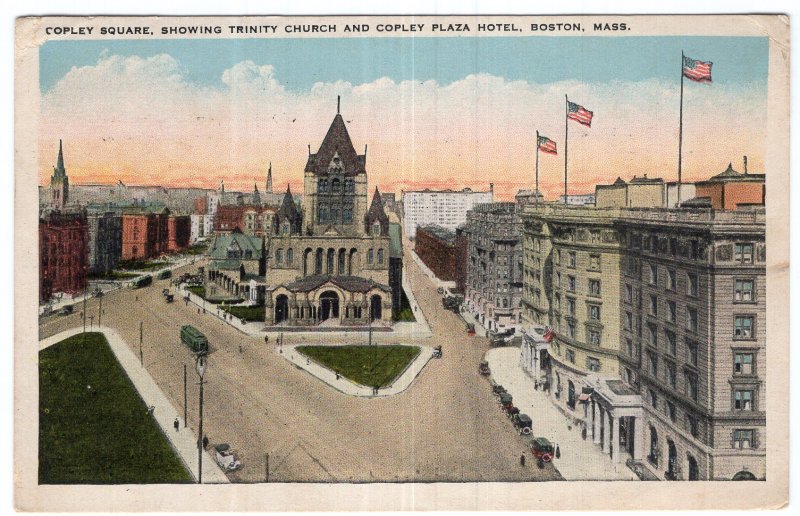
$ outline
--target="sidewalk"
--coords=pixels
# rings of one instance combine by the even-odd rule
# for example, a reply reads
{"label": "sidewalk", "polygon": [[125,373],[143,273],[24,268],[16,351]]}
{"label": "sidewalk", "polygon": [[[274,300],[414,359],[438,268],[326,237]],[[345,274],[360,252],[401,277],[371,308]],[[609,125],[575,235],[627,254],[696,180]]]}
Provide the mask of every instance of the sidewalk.
{"label": "sidewalk", "polygon": [[[114,354],[146,405],[156,407],[153,415],[167,438],[195,479],[198,475],[197,437],[189,427],[183,427],[183,420],[179,432],[175,432],[173,425],[175,416],[180,413],[170,402],[146,370],[140,365],[138,357],[113,329],[100,327],[93,330],[104,334]],[[229,483],[228,479],[207,450],[203,458],[203,483]],[[81,333],[82,328],[74,328],[40,341],[40,351],[71,336]]]}
{"label": "sidewalk", "polygon": [[603,454],[599,446],[594,444],[591,438],[582,439],[580,427],[576,426],[569,428],[571,424],[558,410],[543,391],[534,390],[533,380],[525,373],[520,365],[520,351],[518,347],[505,347],[490,349],[486,355],[494,380],[505,387],[513,396],[514,404],[521,412],[529,415],[533,421],[533,435],[547,437],[554,445],[559,444],[561,457],[554,460],[554,464],[565,480],[638,480],[638,476],[624,464],[613,465],[608,455]]}
{"label": "sidewalk", "polygon": [[407,389],[432,357],[433,348],[426,346],[420,346],[420,353],[415,359],[393,383],[386,387],[379,389],[376,395],[371,387],[360,385],[341,375],[337,380],[335,372],[303,355],[295,349],[295,345],[275,346],[275,352],[299,368],[304,370],[342,393],[354,396],[375,398],[389,396],[401,393]]}

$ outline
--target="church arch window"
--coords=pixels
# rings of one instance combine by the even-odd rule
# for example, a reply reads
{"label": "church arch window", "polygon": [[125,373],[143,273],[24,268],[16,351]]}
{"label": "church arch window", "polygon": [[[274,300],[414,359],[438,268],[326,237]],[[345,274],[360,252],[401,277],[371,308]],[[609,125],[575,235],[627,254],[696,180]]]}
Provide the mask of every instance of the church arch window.
{"label": "church arch window", "polygon": [[329,248],[327,252],[327,264],[326,271],[327,269],[327,274],[334,274],[334,256],[335,252],[333,248]]}
{"label": "church arch window", "polygon": [[318,208],[318,223],[323,224],[327,223],[328,221],[328,206],[325,204],[320,204]]}
{"label": "church arch window", "polygon": [[287,221],[285,221],[282,225],[282,233],[283,235],[287,235],[290,234],[290,223]]}
{"label": "church arch window", "polygon": [[287,265],[293,265],[293,250],[294,249],[290,248],[286,250],[286,259]]}
{"label": "church arch window", "polygon": [[328,189],[328,179],[324,178],[319,180],[318,185],[318,192],[321,193],[327,193]]}
{"label": "church arch window", "polygon": [[374,249],[370,248],[368,251],[368,257],[367,261],[370,265],[374,263]]}
{"label": "church arch window", "polygon": [[377,236],[381,235],[381,225],[379,221],[375,221],[372,225],[372,235]]}
{"label": "church arch window", "polygon": [[345,187],[345,193],[354,193],[355,187],[354,189],[355,184],[353,179],[345,179],[344,185]]}
{"label": "church arch window", "polygon": [[341,193],[341,183],[340,179],[336,178],[334,178],[331,183],[332,189],[331,187],[331,192],[335,194],[340,193]]}
{"label": "church arch window", "polygon": [[377,254],[377,262],[380,266],[381,265],[384,263],[384,250],[382,249],[378,249]]}
{"label": "church arch window", "polygon": [[342,210],[342,224],[352,224],[353,220],[353,209],[352,205],[345,205]]}
{"label": "church arch window", "polygon": [[280,248],[276,250],[275,255],[275,260],[277,265],[282,265],[283,261],[283,250],[284,249]]}

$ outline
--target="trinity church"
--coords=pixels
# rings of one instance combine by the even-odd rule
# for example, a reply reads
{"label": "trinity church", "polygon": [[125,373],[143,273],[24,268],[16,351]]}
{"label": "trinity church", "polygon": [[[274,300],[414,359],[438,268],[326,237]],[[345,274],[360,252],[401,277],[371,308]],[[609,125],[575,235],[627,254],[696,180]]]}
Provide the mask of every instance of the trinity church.
{"label": "trinity church", "polygon": [[399,227],[392,229],[377,187],[369,204],[365,145],[364,154],[358,154],[352,143],[339,108],[317,152],[309,154],[304,173],[304,189],[301,209],[297,207],[288,189],[283,203],[274,217],[273,234],[266,239],[266,285],[264,296],[267,326],[281,324],[294,326],[329,325],[365,325],[372,321],[391,324],[394,305],[401,288],[402,252]]}

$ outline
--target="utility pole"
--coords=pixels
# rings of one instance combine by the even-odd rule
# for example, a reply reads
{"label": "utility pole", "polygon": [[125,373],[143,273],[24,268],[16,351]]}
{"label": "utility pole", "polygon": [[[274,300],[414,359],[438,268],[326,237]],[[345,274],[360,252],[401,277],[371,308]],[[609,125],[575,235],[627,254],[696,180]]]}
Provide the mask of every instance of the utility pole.
{"label": "utility pole", "polygon": [[104,293],[100,292],[99,301],[98,321],[98,326],[99,328],[101,324],[102,308],[102,304],[103,294]]}
{"label": "utility pole", "polygon": [[267,453],[265,457],[265,482],[268,483],[269,481],[269,453]]}
{"label": "utility pole", "polygon": [[140,335],[139,342],[140,362],[140,363],[143,368],[143,351],[142,347],[143,337],[143,321],[140,321]]}
{"label": "utility pole", "polygon": [[83,338],[85,343],[86,326],[87,310],[87,301],[86,297],[87,293],[85,290],[83,300],[83,314],[82,312],[83,319],[83,332],[84,336]]}
{"label": "utility pole", "polygon": [[197,357],[196,368],[200,378],[199,389],[199,429],[197,445],[198,447],[198,483],[202,483],[202,458],[204,449],[203,448],[203,413],[204,391],[204,376],[207,360],[205,356],[201,355]]}
{"label": "utility pole", "polygon": [[187,367],[184,363],[183,369],[184,391],[184,429],[187,425],[187,414],[188,406],[187,397],[188,399],[187,392]]}

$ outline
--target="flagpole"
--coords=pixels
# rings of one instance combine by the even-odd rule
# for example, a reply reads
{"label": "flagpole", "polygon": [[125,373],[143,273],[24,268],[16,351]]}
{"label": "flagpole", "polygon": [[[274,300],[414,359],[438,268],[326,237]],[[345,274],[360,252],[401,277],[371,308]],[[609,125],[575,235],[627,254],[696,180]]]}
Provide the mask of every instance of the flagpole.
{"label": "flagpole", "polygon": [[539,179],[539,133],[537,129],[536,134],[536,144],[535,177],[535,189],[534,194],[535,202],[535,206],[538,210]]}
{"label": "flagpole", "polygon": [[676,206],[679,207],[681,202],[682,165],[682,122],[683,102],[684,80],[684,75],[683,71],[684,65],[684,53],[682,50],[681,67],[680,103],[679,116],[679,145],[678,168],[677,200]]}
{"label": "flagpole", "polygon": [[568,115],[569,111],[568,96],[569,95],[565,94],[565,126],[564,157],[564,204],[566,205],[568,201],[567,194],[568,196],[567,177],[568,149]]}

